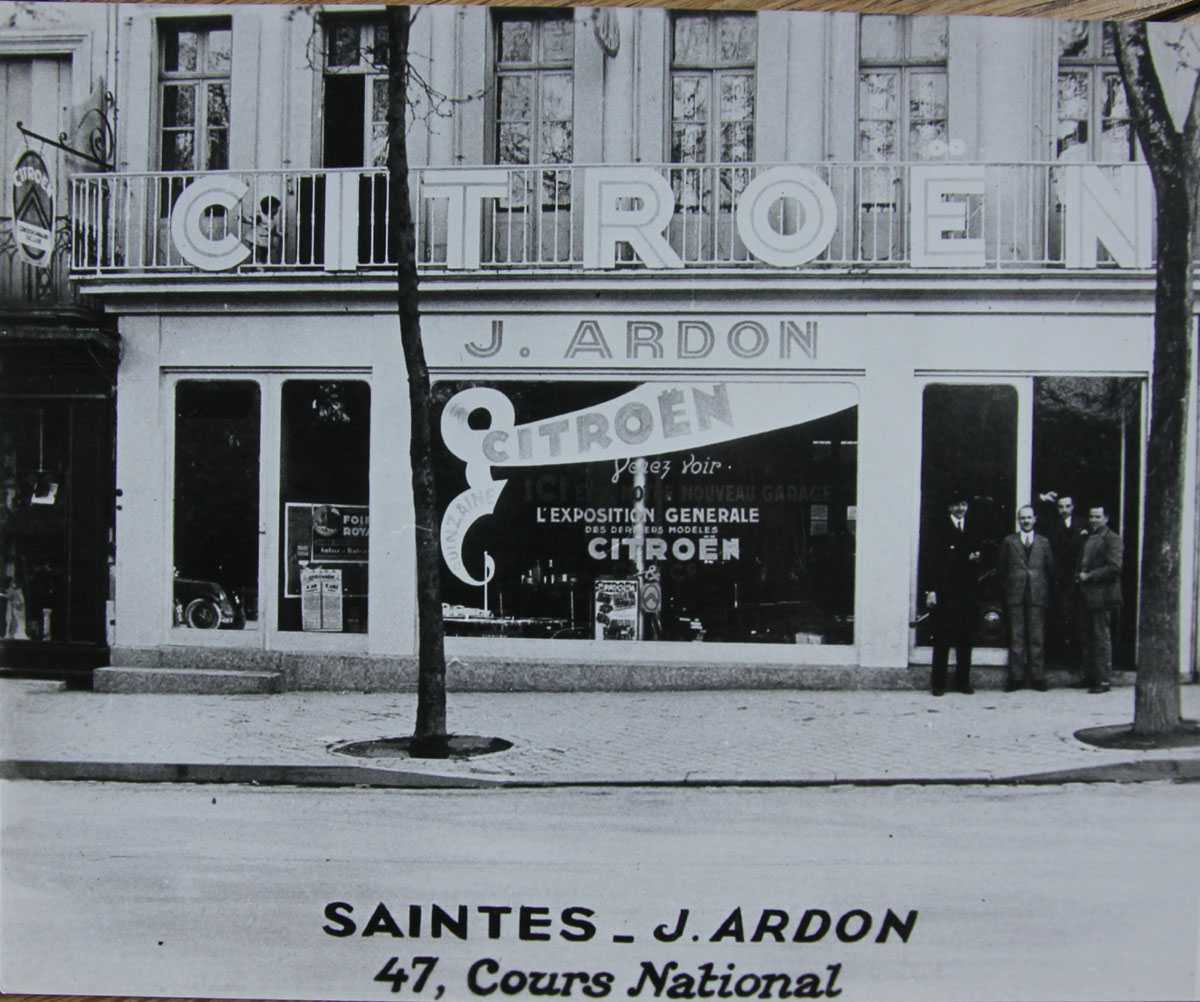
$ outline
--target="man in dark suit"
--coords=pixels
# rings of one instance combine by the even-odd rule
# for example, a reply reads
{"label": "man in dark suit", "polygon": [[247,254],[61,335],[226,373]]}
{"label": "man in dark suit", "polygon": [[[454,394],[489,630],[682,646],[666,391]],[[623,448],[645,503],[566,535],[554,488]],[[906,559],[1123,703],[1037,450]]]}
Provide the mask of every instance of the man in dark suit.
{"label": "man in dark suit", "polygon": [[955,686],[958,691],[969,694],[973,692],[970,681],[973,636],[978,613],[979,565],[982,554],[975,534],[967,519],[969,505],[964,491],[950,494],[946,517],[940,517],[931,531],[929,584],[925,597],[926,608],[931,612],[933,635],[933,660],[931,687],[933,695],[940,696],[945,693],[950,649],[954,647],[956,659]]}
{"label": "man in dark suit", "polygon": [[1075,504],[1072,496],[1051,491],[1040,495],[1041,500],[1053,505],[1054,509],[1043,522],[1045,534],[1049,540],[1058,574],[1054,586],[1047,626],[1047,646],[1049,654],[1067,667],[1076,668],[1080,666],[1081,651],[1079,634],[1081,614],[1079,586],[1074,576],[1084,544],[1088,537],[1088,528],[1083,516],[1075,516]]}
{"label": "man in dark suit", "polygon": [[1094,694],[1107,692],[1111,689],[1112,651],[1112,632],[1116,611],[1122,603],[1120,580],[1123,561],[1123,544],[1120,536],[1108,527],[1109,516],[1104,506],[1095,506],[1089,509],[1090,533],[1081,553],[1076,577],[1082,592],[1082,611],[1081,636],[1085,685],[1089,685],[1089,692]]}
{"label": "man in dark suit", "polygon": [[1036,514],[1032,506],[1026,505],[1018,510],[1019,532],[1007,536],[1001,543],[996,567],[1007,615],[1010,639],[1008,675],[1006,691],[1016,691],[1028,682],[1035,690],[1046,691],[1048,687],[1045,674],[1045,633],[1046,611],[1051,601],[1055,562],[1051,546],[1047,538],[1034,532]]}

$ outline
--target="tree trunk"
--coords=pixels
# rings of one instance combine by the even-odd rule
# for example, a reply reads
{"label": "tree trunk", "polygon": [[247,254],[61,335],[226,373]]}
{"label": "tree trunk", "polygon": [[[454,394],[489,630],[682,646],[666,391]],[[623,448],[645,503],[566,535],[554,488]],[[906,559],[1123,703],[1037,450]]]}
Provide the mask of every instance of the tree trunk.
{"label": "tree trunk", "polygon": [[410,457],[412,470],[415,529],[418,630],[418,698],[415,729],[409,753],[421,757],[444,757],[447,753],[444,630],[441,601],[440,572],[441,559],[432,457],[432,403],[429,377],[421,339],[415,235],[409,192],[406,135],[407,79],[410,14],[408,6],[388,6],[388,99],[389,245],[397,248],[397,307],[410,396]]}
{"label": "tree trunk", "polygon": [[[1140,631],[1133,731],[1142,735],[1162,734],[1180,727],[1180,546],[1184,492],[1185,453],[1193,335],[1192,228],[1194,218],[1195,182],[1188,142],[1194,130],[1190,115],[1186,136],[1175,127],[1150,50],[1145,23],[1109,24],[1136,132],[1151,170],[1156,195],[1157,249],[1153,374],[1149,437],[1147,445],[1145,513],[1140,602]],[[1121,527],[1127,535],[1135,528],[1127,524]]]}
{"label": "tree trunk", "polygon": [[1164,170],[1156,184],[1158,227],[1154,351],[1149,441],[1147,446],[1144,548],[1141,579],[1140,634],[1133,730],[1139,734],[1160,734],[1178,727],[1180,720],[1179,678],[1182,667],[1180,641],[1180,550],[1183,504],[1188,390],[1191,384],[1189,343],[1193,335],[1191,208],[1187,179],[1178,172]]}

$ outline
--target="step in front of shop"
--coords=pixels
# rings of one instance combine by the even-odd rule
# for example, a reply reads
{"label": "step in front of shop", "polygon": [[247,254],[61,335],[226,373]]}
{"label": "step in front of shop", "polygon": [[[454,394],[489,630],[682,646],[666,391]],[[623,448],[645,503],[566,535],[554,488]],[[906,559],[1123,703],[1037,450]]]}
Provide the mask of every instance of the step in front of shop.
{"label": "step in front of shop", "polygon": [[98,692],[119,693],[244,694],[271,693],[280,691],[280,676],[277,672],[243,671],[194,668],[134,667],[110,666],[96,669],[93,676],[93,689]]}

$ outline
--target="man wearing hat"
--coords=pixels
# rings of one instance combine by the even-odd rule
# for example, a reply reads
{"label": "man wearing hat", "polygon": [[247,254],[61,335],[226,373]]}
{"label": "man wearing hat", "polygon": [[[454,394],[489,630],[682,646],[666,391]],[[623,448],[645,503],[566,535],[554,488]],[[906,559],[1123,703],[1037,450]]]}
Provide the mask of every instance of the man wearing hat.
{"label": "man wearing hat", "polygon": [[933,635],[933,659],[931,689],[934,696],[942,696],[946,689],[950,648],[955,649],[956,665],[954,682],[956,690],[969,694],[973,692],[970,681],[973,636],[977,617],[981,552],[978,540],[967,518],[969,503],[965,490],[957,489],[948,494],[946,515],[937,519],[931,534],[929,588],[925,595],[925,604],[931,614]]}

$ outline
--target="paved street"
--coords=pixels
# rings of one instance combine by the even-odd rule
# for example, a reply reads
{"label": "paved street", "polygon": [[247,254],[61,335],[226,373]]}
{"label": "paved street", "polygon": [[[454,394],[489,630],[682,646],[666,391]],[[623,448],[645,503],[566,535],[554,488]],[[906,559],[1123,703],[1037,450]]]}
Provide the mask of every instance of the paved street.
{"label": "paved street", "polygon": [[[666,972],[731,976],[728,986],[765,987],[764,974],[813,975],[845,999],[1179,999],[1195,997],[1200,877],[1193,848],[1200,807],[1191,785],[1157,783],[998,788],[920,787],[746,790],[623,789],[429,792],[25,782],[2,783],[4,987],[8,990],[291,998],[437,998],[530,998],[531,971],[575,973],[571,998],[598,997],[607,971],[612,998],[665,998]],[[393,955],[409,979],[397,994],[375,976]],[[690,911],[684,933],[672,944],[654,940],[655,927],[675,928],[684,907]],[[815,910],[803,932],[814,938],[827,911],[832,928],[815,942],[792,942],[807,910]],[[433,904],[463,926],[432,936]],[[889,911],[910,927],[877,943]],[[439,958],[419,993],[415,978],[428,963],[416,957]]]}

